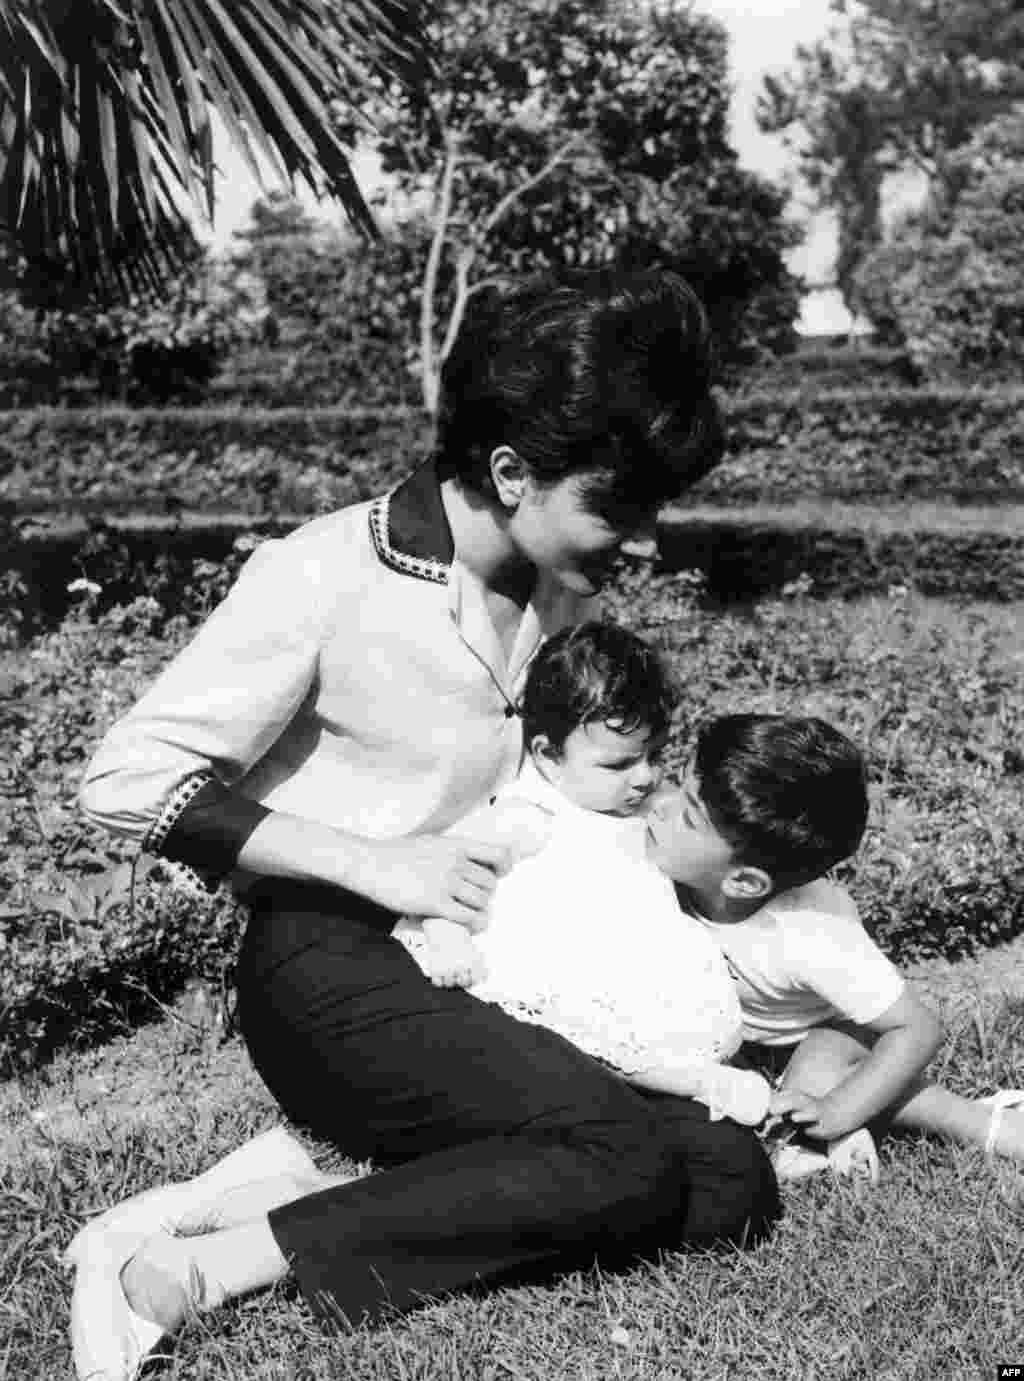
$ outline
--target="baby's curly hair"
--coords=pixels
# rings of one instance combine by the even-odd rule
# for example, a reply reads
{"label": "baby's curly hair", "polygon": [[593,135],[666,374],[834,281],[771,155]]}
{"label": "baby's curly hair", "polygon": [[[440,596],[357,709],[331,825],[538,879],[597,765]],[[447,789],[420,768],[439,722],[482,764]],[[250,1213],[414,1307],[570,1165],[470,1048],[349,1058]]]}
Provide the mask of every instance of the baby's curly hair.
{"label": "baby's curly hair", "polygon": [[569,735],[580,726],[599,721],[624,734],[645,726],[654,740],[667,735],[677,695],[662,658],[638,636],[611,622],[592,621],[562,630],[544,644],[531,663],[519,705],[527,747],[539,735],[544,735],[555,752],[560,754]]}

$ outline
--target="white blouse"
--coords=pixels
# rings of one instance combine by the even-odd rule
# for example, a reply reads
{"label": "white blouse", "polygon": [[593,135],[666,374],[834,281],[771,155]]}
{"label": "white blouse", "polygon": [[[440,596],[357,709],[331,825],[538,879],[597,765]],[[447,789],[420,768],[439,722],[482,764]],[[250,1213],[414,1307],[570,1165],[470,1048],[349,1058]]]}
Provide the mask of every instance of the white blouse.
{"label": "white blouse", "polygon": [[510,710],[529,662],[545,636],[590,615],[589,602],[542,577],[527,609],[507,661],[485,606],[484,589],[454,551],[433,467],[425,465],[390,495],[310,521],[282,540],[267,541],[254,552],[228,596],[138,703],[110,729],[88,766],[80,796],[87,817],[158,852],[198,795],[208,798],[240,799],[367,837],[386,838],[443,830],[488,798],[517,771],[521,747],[520,721]]}

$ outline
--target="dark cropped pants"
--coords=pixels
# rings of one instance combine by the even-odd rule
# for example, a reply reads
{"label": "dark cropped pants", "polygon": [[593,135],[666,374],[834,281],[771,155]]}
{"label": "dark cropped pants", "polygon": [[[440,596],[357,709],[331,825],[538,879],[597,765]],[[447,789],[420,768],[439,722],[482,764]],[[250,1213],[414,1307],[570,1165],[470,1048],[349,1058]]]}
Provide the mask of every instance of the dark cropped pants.
{"label": "dark cropped pants", "polygon": [[372,904],[334,889],[294,883],[263,884],[251,897],[252,913],[239,965],[239,1020],[256,1067],[288,1118],[357,1159],[372,1159],[379,1173],[305,1198],[270,1214],[271,1230],[312,1306],[356,1322],[474,1286],[529,1279],[602,1261],[613,1263],[686,1245],[753,1242],[765,1234],[781,1211],[772,1169],[752,1132],[727,1121],[710,1122],[705,1108],[691,1101],[639,1092],[553,1032],[521,1022],[460,990],[434,989],[390,932],[394,917]]}

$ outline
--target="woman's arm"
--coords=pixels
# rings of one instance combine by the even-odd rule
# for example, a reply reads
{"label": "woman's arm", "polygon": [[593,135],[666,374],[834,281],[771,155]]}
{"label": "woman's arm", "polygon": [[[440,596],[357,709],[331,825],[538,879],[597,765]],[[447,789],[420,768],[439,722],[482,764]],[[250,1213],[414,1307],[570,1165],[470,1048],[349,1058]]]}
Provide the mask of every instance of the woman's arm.
{"label": "woman's arm", "polygon": [[[113,724],[87,764],[80,792],[82,811],[96,824],[158,850],[184,812],[203,810],[203,827],[215,826],[219,804],[231,798],[233,787],[272,746],[299,711],[315,683],[328,614],[321,592],[322,572],[302,542],[265,542],[249,559],[225,600],[212,612],[190,643],[173,659],[131,709]],[[251,818],[243,818],[245,803],[229,808],[222,826],[227,851],[255,824],[261,808],[250,802]],[[196,828],[189,843],[197,841],[202,831]]]}
{"label": "woman's arm", "polygon": [[138,841],[151,852],[189,866],[210,884],[240,867],[262,875],[321,881],[353,890],[396,912],[434,913],[472,926],[485,906],[505,853],[487,844],[425,836],[383,841],[363,838],[302,818],[273,811],[240,795],[233,787],[275,742],[301,708],[314,686],[332,600],[322,595],[323,573],[305,543],[287,541],[267,542],[249,560],[227,598],[133,708],[111,728],[86,769],[80,796],[84,813],[97,824]]}
{"label": "woman's arm", "polygon": [[485,924],[484,912],[507,854],[502,845],[491,842],[439,836],[415,836],[391,840],[371,840],[279,812],[270,812],[250,831],[237,856],[237,866],[264,875],[324,882],[351,890],[399,914],[435,915],[477,930]]}

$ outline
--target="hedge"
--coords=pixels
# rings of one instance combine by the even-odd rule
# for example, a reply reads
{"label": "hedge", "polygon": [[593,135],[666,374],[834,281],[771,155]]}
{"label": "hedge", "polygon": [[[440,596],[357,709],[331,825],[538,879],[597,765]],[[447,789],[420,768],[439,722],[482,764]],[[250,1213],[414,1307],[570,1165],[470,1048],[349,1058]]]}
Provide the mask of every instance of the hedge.
{"label": "hedge", "polygon": [[728,403],[729,451],[722,464],[688,494],[689,499],[724,504],[791,502],[812,498],[849,501],[911,499],[943,500],[964,504],[1020,500],[1024,493],[1024,389],[847,390],[839,392],[759,393]]}
{"label": "hedge", "polygon": [[[429,449],[430,426],[418,410],[196,409],[37,410],[0,414],[0,499],[19,513],[69,509],[76,512],[161,511],[178,509],[317,512],[370,495],[398,478]],[[1020,500],[1024,494],[1024,390],[929,389],[768,392],[723,399],[730,434],[729,453],[713,473],[689,493],[694,501],[734,504],[795,501],[808,498],[849,501],[922,498],[965,504]]]}
{"label": "hedge", "polygon": [[312,513],[371,496],[391,484],[428,450],[430,429],[421,411],[332,409],[316,410],[110,409],[40,409],[0,414],[0,497],[21,513],[47,511],[96,512],[231,509],[247,512],[278,510]]}
{"label": "hedge", "polygon": [[[778,592],[795,581],[805,581],[816,596],[859,597],[903,586],[927,595],[956,599],[1024,600],[1024,525],[984,510],[953,510],[955,521],[939,522],[931,509],[813,508],[805,505],[791,512],[784,509],[668,509],[659,527],[660,571],[699,570],[709,596],[720,603],[743,603]],[[237,567],[236,541],[243,548],[264,537],[283,534],[304,520],[296,515],[269,518],[178,522],[164,518],[124,525],[100,521],[61,531],[11,533],[6,559],[8,639],[17,642],[56,625],[76,599],[68,585],[82,577],[101,587],[101,609],[145,595],[156,596],[175,608],[187,601],[197,561],[226,572]],[[993,518],[987,531],[984,516]]]}

